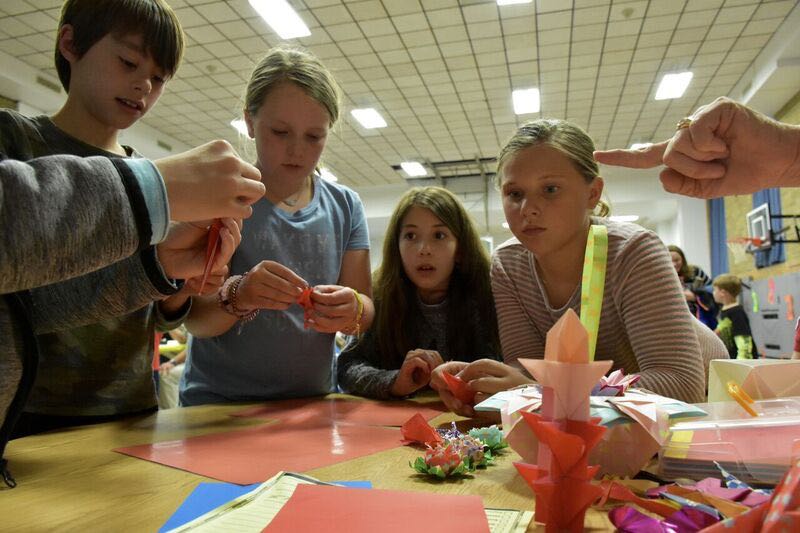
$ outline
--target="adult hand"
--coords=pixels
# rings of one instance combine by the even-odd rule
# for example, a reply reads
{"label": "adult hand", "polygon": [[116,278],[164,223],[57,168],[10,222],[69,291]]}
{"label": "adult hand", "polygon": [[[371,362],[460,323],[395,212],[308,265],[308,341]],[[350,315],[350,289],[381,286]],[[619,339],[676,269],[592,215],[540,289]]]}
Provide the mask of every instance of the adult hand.
{"label": "adult hand", "polygon": [[663,164],[667,166],[659,175],[666,191],[701,198],[714,198],[726,195],[747,194],[769,187],[792,186],[800,185],[800,128],[780,123],[732,100],[722,97],[699,109],[693,116],[689,126],[678,130],[671,139],[639,150],[612,150],[595,152],[595,159],[602,164],[639,168],[651,168]]}
{"label": "adult hand", "polygon": [[216,140],[183,153],[153,161],[165,181],[172,220],[180,221],[192,221],[225,217],[240,218],[248,218],[252,213],[251,205],[260,199],[266,193],[259,170],[252,165],[240,159],[229,143],[221,140]]}
{"label": "adult hand", "polygon": [[237,296],[237,308],[244,310],[265,309],[284,310],[296,302],[298,297],[307,285],[305,281],[290,269],[274,261],[262,261],[251,269],[239,286]]}
{"label": "adult hand", "polygon": [[[156,246],[159,261],[166,275],[171,278],[187,280],[196,277],[202,277],[205,268],[208,237],[210,222],[188,223],[173,223],[170,226],[166,239]],[[219,276],[227,272],[227,266],[234,252],[241,241],[241,234],[242,220],[224,218],[220,220],[223,225],[219,233],[220,245],[212,269],[212,274]]]}
{"label": "adult hand", "polygon": [[430,386],[437,391],[442,401],[449,410],[462,416],[471,417],[475,414],[471,405],[464,404],[459,400],[450,392],[446,382],[442,376],[445,372],[452,375],[459,375],[459,373],[469,366],[469,363],[458,361],[450,361],[439,365],[433,371],[430,378]]}
{"label": "adult hand", "polygon": [[393,396],[406,396],[424,387],[429,384],[432,370],[443,362],[440,354],[436,351],[416,349],[409,351],[392,386],[390,391]]}
{"label": "adult hand", "polygon": [[309,321],[311,328],[321,333],[333,333],[353,329],[358,313],[358,302],[353,288],[336,285],[316,285],[310,296],[313,303],[313,312]]}

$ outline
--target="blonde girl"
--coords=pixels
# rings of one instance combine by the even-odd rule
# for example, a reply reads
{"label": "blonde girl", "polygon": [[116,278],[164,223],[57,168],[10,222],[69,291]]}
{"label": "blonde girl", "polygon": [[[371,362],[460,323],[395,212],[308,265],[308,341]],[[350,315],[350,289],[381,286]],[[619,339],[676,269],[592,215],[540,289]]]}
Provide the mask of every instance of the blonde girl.
{"label": "blonde girl", "polygon": [[[367,330],[372,320],[369,241],[363,206],[357,194],[346,187],[320,179],[316,169],[331,129],[339,115],[339,90],[329,71],[312,55],[300,49],[274,48],[256,65],[246,89],[244,114],[249,136],[256,141],[257,162],[267,194],[253,206],[253,215],[243,230],[242,242],[231,260],[230,270],[233,274],[214,297],[196,299],[186,325],[193,335],[180,390],[181,405],[319,395],[333,390],[334,332],[358,333]],[[308,317],[297,303],[307,287],[314,287],[308,302],[314,307]]]}
{"label": "blonde girl", "polygon": [[[489,394],[531,381],[516,360],[520,358],[543,358],[546,333],[568,308],[580,312],[582,271],[588,233],[592,223],[606,226],[608,234],[608,253],[606,279],[595,359],[613,359],[615,368],[641,375],[639,385],[659,394],[691,402],[704,400],[704,371],[701,350],[722,354],[723,346],[687,311],[683,292],[668,251],[655,234],[636,225],[617,222],[592,214],[599,206],[601,216],[605,208],[600,199],[604,184],[592,155],[595,146],[589,136],[577,126],[561,120],[545,119],[523,124],[501,150],[498,160],[498,179],[505,215],[514,237],[494,250],[492,269],[492,287],[495,300],[504,362],[480,361],[467,365],[439,367],[438,372],[458,373],[476,391]],[[470,414],[470,407],[451,401],[451,409]]]}

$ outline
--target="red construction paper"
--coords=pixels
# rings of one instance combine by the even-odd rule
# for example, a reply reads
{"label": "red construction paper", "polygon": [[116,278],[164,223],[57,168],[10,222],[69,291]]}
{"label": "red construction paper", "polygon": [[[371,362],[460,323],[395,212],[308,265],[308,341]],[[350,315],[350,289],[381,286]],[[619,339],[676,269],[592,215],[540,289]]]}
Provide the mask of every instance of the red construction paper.
{"label": "red construction paper", "polygon": [[281,471],[301,472],[330,465],[398,446],[400,435],[398,429],[371,426],[344,424],[328,422],[328,427],[299,423],[281,423],[172,441],[116,449],[114,451],[224,481],[245,485],[264,481]]}
{"label": "red construction paper", "polygon": [[443,442],[442,438],[433,427],[431,427],[420,413],[417,413],[401,426],[401,433],[406,443],[417,443],[434,445],[434,444]]}
{"label": "red construction paper", "polygon": [[489,533],[489,527],[481,498],[476,496],[438,494],[426,492],[411,492],[373,489],[368,490],[340,487],[313,485],[299,485],[285,505],[263,531],[267,533],[373,533],[403,533],[456,531],[460,533]]}
{"label": "red construction paper", "polygon": [[378,403],[370,401],[339,399],[328,399],[310,398],[272,402],[233,413],[232,416],[272,419],[295,422],[313,422],[328,424],[331,420],[356,424],[383,426],[401,426],[413,415],[419,413],[424,419],[429,420],[441,414],[447,409],[440,403],[424,404],[400,401]]}
{"label": "red construction paper", "polygon": [[297,302],[304,310],[304,328],[306,329],[310,328],[309,323],[313,310],[313,302],[311,298],[311,294],[313,293],[313,287],[306,287],[298,297]]}
{"label": "red construction paper", "polygon": [[786,319],[793,322],[795,320],[794,303],[793,297],[790,293],[784,296],[784,300],[786,304],[787,308],[786,313]]}
{"label": "red construction paper", "polygon": [[219,220],[215,220],[210,227],[207,238],[207,245],[205,263],[204,269],[198,294],[202,294],[205,284],[209,276],[217,255],[220,245],[220,231],[223,226],[222,222]]}
{"label": "red construction paper", "polygon": [[475,401],[476,392],[471,390],[468,384],[460,378],[446,372],[443,372],[443,377],[450,391],[456,399],[467,405],[474,405]]}
{"label": "red construction paper", "polygon": [[775,304],[776,300],[775,296],[776,288],[774,278],[768,278],[768,304]]}

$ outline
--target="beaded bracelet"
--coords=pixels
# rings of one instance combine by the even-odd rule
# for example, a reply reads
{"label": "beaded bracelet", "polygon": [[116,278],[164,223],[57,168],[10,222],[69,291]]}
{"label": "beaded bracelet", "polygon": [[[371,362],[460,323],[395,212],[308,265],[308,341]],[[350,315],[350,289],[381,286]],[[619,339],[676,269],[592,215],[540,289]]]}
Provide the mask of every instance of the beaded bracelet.
{"label": "beaded bracelet", "polygon": [[232,276],[227,279],[218,292],[218,303],[221,308],[228,313],[237,317],[242,323],[246,323],[254,319],[258,314],[260,310],[256,309],[248,311],[242,310],[237,307],[237,302],[238,290],[241,284],[244,280],[247,274]]}
{"label": "beaded bracelet", "polygon": [[361,321],[363,316],[364,306],[363,300],[360,294],[353,288],[354,295],[357,301],[357,310],[355,319],[353,324],[344,330],[344,332],[350,335],[359,336],[361,332]]}

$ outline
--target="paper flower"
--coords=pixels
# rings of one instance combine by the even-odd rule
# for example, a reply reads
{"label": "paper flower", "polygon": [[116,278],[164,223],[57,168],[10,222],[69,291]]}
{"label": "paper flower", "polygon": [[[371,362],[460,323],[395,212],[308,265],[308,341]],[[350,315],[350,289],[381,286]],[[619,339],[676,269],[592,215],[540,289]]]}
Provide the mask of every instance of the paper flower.
{"label": "paper flower", "polygon": [[493,453],[498,451],[503,448],[508,447],[508,443],[505,439],[502,431],[495,425],[481,428],[474,428],[469,431],[469,435],[481,441]]}
{"label": "paper flower", "polygon": [[622,370],[620,369],[611,372],[608,376],[602,376],[590,393],[591,396],[621,396],[633,385],[639,380],[640,376],[637,374],[626,376]]}
{"label": "paper flower", "polygon": [[446,440],[453,440],[461,438],[463,434],[457,429],[455,422],[451,422],[451,427],[448,429],[440,428],[436,430],[441,437]]}
{"label": "paper flower", "polygon": [[491,454],[485,446],[483,442],[469,435],[462,435],[460,438],[450,441],[450,445],[456,450],[463,459],[469,469],[473,470],[478,467],[485,467],[492,458]]}
{"label": "paper flower", "polygon": [[424,456],[425,457],[418,457],[412,466],[416,471],[442,478],[463,474],[469,471],[469,466],[464,460],[459,449],[450,444],[433,447],[429,447]]}

